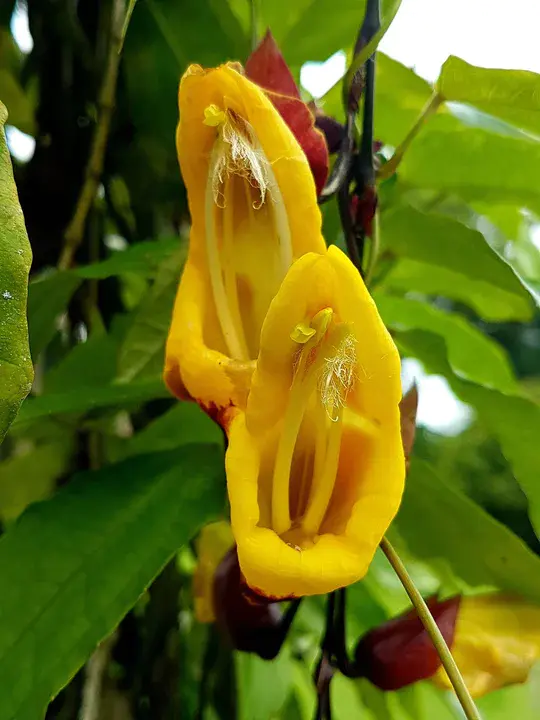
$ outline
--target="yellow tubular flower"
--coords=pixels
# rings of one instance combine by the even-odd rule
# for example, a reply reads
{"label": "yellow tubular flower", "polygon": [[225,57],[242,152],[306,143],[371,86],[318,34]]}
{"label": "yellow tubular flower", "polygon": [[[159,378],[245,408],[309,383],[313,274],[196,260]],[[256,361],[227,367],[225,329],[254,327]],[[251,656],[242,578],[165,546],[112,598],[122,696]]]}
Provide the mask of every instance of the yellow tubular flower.
{"label": "yellow tubular flower", "polygon": [[[533,665],[540,657],[540,607],[529,603],[521,598],[499,594],[462,598],[458,615],[454,639],[451,650],[471,695],[477,698],[489,692],[506,686],[525,682]],[[451,685],[444,669],[440,667],[433,681],[440,687],[451,690]]]}
{"label": "yellow tubular flower", "polygon": [[237,410],[230,419],[226,464],[232,524],[242,571],[249,586],[268,596],[278,598],[325,593],[360,579],[366,572],[378,544],[398,508],[403,490],[405,470],[400,431],[400,363],[398,353],[358,272],[347,257],[333,246],[323,255],[309,253],[294,263],[270,306],[262,328],[260,350],[245,413]]}
{"label": "yellow tubular flower", "polygon": [[213,592],[214,578],[217,568],[230,548],[235,544],[230,524],[226,521],[218,521],[207,525],[203,527],[197,539],[196,545],[197,551],[197,565],[193,579],[193,588],[195,615],[198,622],[205,623],[213,622],[215,618]]}
{"label": "yellow tubular flower", "polygon": [[301,147],[264,92],[229,64],[208,71],[192,65],[181,80],[179,95],[180,119],[176,137],[179,160],[188,195],[192,223],[188,257],[178,291],[166,351],[165,380],[170,389],[180,397],[191,396],[207,409],[218,409],[232,405],[244,406],[255,359],[258,355],[260,330],[270,303],[293,260],[310,251],[325,252],[321,229],[321,218],[310,168]]}

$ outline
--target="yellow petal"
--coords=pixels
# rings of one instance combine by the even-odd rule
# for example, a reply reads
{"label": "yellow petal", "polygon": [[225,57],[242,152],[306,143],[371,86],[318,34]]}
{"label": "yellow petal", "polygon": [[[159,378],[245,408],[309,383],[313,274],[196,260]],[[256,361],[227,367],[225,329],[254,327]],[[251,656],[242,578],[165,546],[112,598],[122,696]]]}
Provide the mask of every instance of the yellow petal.
{"label": "yellow petal", "polygon": [[[187,190],[192,223],[188,257],[177,295],[166,351],[165,382],[179,397],[192,396],[208,409],[238,405],[244,408],[254,361],[258,354],[261,325],[290,261],[309,251],[324,252],[325,248],[321,233],[321,218],[311,171],[302,150],[291,132],[262,90],[248,80],[229,64],[210,70],[191,65],[181,81],[179,96],[180,118],[176,138],[181,171]],[[268,188],[259,195],[253,181],[232,173],[224,166],[216,165],[216,142],[220,143],[220,129],[228,123],[238,129],[240,141],[244,127],[244,146],[239,145],[238,154],[253,140],[251,163],[262,163],[260,173],[269,172]],[[227,180],[223,198],[220,178]],[[216,302],[216,297],[227,297],[227,303]],[[288,242],[279,242],[285,232]],[[212,192],[217,205],[212,206]]]}
{"label": "yellow petal", "polygon": [[215,572],[227,552],[235,544],[230,524],[225,521],[218,521],[207,525],[203,527],[197,539],[196,545],[197,551],[197,566],[194,573],[193,582],[193,587],[195,614],[198,621],[204,623],[215,621],[213,590]]}
{"label": "yellow petal", "polygon": [[[242,570],[249,585],[269,597],[286,597],[326,593],[363,578],[381,538],[398,509],[404,485],[404,461],[400,433],[399,402],[401,395],[399,356],[357,271],[342,252],[332,246],[324,256],[308,254],[294,263],[270,307],[262,329],[261,346],[246,412],[238,412],[230,425],[226,465],[232,524]],[[308,531],[302,525],[308,515],[306,497],[314,498],[318,447],[325,445],[326,458],[331,457],[330,443],[332,419],[328,419],[321,403],[309,404],[294,450],[289,487],[276,499],[273,486],[274,466],[294,380],[301,368],[298,351],[305,346],[308,353],[306,373],[315,366],[309,342],[300,346],[291,336],[295,328],[318,316],[321,310],[334,322],[345,324],[355,336],[357,376],[340,417],[339,454],[333,478],[319,496],[326,507],[317,532]],[[290,530],[276,529],[276,502],[282,502],[290,521]],[[307,476],[308,492],[302,486]],[[321,517],[320,507],[313,514]]]}
{"label": "yellow petal", "polygon": [[[540,657],[540,607],[517,597],[496,593],[487,595],[462,598],[458,615],[454,641],[451,650],[471,695],[477,698],[487,693],[505,686],[525,682],[533,665]],[[441,668],[433,679],[436,685],[450,690],[451,685],[445,671]]]}

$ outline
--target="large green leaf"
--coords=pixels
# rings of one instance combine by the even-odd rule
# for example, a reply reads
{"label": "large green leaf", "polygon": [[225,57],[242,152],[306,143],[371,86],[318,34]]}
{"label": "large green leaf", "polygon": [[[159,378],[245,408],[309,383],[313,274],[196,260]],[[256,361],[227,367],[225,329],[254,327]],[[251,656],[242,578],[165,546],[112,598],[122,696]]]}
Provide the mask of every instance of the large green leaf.
{"label": "large green leaf", "polygon": [[174,299],[185,255],[184,249],[165,260],[160,266],[154,285],[140,306],[120,348],[118,361],[119,377],[122,381],[129,381],[142,374],[162,367],[167,333],[170,324]]}
{"label": "large green leaf", "polygon": [[517,202],[536,211],[540,210],[540,189],[537,182],[540,163],[540,142],[501,135],[478,128],[466,127],[455,118],[441,115],[433,117],[422,131],[411,144],[398,171],[401,179],[411,185],[455,194],[467,201],[486,200],[511,203]]}
{"label": "large green leaf", "polygon": [[18,416],[14,425],[14,431],[24,428],[27,424],[39,421],[43,418],[54,415],[85,413],[95,409],[121,405],[127,405],[141,403],[157,398],[168,397],[169,393],[160,379],[150,379],[135,383],[116,383],[98,387],[83,387],[74,392],[62,392],[46,394],[27,400]]}
{"label": "large green leaf", "polygon": [[4,127],[7,117],[6,109],[0,101],[0,442],[2,442],[7,429],[14,418],[22,401],[30,390],[33,378],[33,368],[28,343],[28,335],[26,315],[28,274],[31,262],[31,253],[21,208],[19,204],[9,153],[5,140]]}
{"label": "large green leaf", "polygon": [[178,248],[179,242],[178,238],[164,238],[159,240],[136,243],[124,250],[115,252],[108,258],[100,262],[76,268],[74,272],[81,277],[89,279],[102,279],[125,273],[134,273],[145,276],[152,276],[157,269],[159,264],[173,253]]}
{"label": "large green leaf", "polygon": [[420,359],[429,372],[445,376],[448,380],[452,389],[461,400],[474,406],[481,421],[496,438],[505,456],[510,463],[514,474],[528,498],[530,518],[538,536],[540,537],[540,486],[538,482],[538,469],[540,465],[540,406],[525,397],[510,396],[496,390],[467,382],[457,377],[448,364],[444,342],[441,337],[429,332],[416,330],[397,334],[398,345],[404,352]]}
{"label": "large green leaf", "polygon": [[510,266],[491,249],[481,233],[449,217],[433,214],[427,214],[408,206],[400,206],[382,213],[381,220],[381,236],[384,247],[403,257],[407,257],[433,265],[439,265],[474,281],[489,284],[512,295],[512,307],[518,312],[529,318],[532,314],[532,303],[528,292],[524,287]]}
{"label": "large green leaf", "polygon": [[450,56],[443,65],[436,87],[447,100],[469,103],[518,127],[540,135],[540,95],[538,91],[540,84],[540,75],[522,70],[503,70],[477,67],[455,56]]}
{"label": "large green leaf", "polygon": [[270,720],[281,717],[281,713],[292,690],[292,677],[293,667],[291,659],[286,650],[282,650],[275,660],[269,661],[262,660],[256,655],[238,652],[235,653],[239,711],[238,716],[239,720]]}
{"label": "large green leaf", "polygon": [[2,597],[0,604],[0,720],[36,720],[43,716],[47,703],[66,684],[85,661],[98,642],[110,633],[177,549],[191,538],[200,525],[220,513],[223,454],[213,446],[193,445],[176,452],[141,456],[97,472],[83,474],[51,500],[30,508],[0,541],[0,572],[2,579]]}
{"label": "large green leaf", "polygon": [[15,455],[3,461],[0,465],[0,519],[5,522],[15,519],[30,503],[45,499],[53,493],[56,481],[65,469],[68,456],[72,449],[72,444],[69,437],[62,440],[42,445],[21,455]]}
{"label": "large green leaf", "polygon": [[[306,61],[323,61],[336,51],[351,47],[354,43],[365,13],[366,4],[365,0],[342,0],[338,9],[332,0],[297,0],[293,3],[282,0],[264,0],[261,4],[261,14],[264,23],[270,27],[278,42],[288,63],[294,66],[299,65]],[[382,0],[382,25],[393,12],[397,0]],[[325,32],[318,31],[323,27]]]}
{"label": "large green leaf", "polygon": [[185,444],[196,442],[202,442],[220,445],[223,441],[222,433],[218,426],[195,403],[187,402],[178,402],[167,412],[149,424],[141,431],[128,440],[121,452],[123,457],[158,451],[171,450]]}
{"label": "large green leaf", "polygon": [[428,296],[442,296],[469,306],[484,320],[491,322],[497,322],[513,320],[530,320],[532,309],[530,301],[521,295],[512,293],[491,283],[471,277],[439,265],[403,258],[392,267],[389,273],[384,276],[382,287],[387,289],[421,293]]}
{"label": "large green leaf", "polygon": [[444,311],[424,302],[377,293],[374,297],[385,324],[394,330],[403,331],[418,329],[425,330],[439,335],[444,339],[449,364],[457,375],[476,383],[511,393],[517,393],[518,387],[504,350],[499,344],[489,338],[458,314]]}
{"label": "large green leaf", "polygon": [[375,126],[375,133],[376,139],[390,145],[397,146],[404,138],[417,119],[432,93],[432,88],[424,79],[415,74],[413,70],[406,67],[397,61],[380,52],[377,54],[376,69]]}
{"label": "large green leaf", "polygon": [[[494,519],[475,503],[436,475],[428,463],[414,458],[411,466],[401,507],[389,534],[398,544],[403,541],[415,556],[431,563],[434,570],[441,561],[447,564],[455,575],[473,587],[492,586],[519,594],[540,603],[540,559],[516,536],[503,525]],[[400,536],[395,538],[396,528]]]}
{"label": "large green leaf", "polygon": [[56,331],[57,318],[64,312],[72,296],[83,280],[70,271],[60,272],[55,271],[35,279],[30,283],[28,291],[28,320],[30,339],[30,346],[33,357],[36,358],[45,348],[53,337]]}

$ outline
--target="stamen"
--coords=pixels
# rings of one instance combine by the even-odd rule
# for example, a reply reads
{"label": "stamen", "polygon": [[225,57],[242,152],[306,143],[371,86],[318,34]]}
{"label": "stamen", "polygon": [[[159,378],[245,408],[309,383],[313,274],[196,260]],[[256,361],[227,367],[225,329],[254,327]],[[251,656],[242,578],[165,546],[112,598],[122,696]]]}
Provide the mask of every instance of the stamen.
{"label": "stamen", "polygon": [[275,460],[272,489],[272,528],[280,536],[291,528],[291,522],[289,502],[289,486],[293,454],[303,418],[311,396],[315,390],[323,358],[316,358],[308,367],[311,351],[322,341],[333,314],[332,308],[327,308],[320,311],[312,320],[311,324],[316,333],[303,345],[299,356],[290,392]]}
{"label": "stamen", "polygon": [[302,520],[302,530],[311,537],[318,533],[321,524],[327,511],[335,485],[339,461],[342,432],[342,424],[343,408],[341,407],[336,418],[329,423],[326,435],[327,440],[324,461],[320,474],[314,474],[311,493],[307,509]]}
{"label": "stamen", "polygon": [[[213,292],[214,302],[220,325],[230,357],[243,360],[249,359],[243,347],[231,313],[231,309],[226,292],[221,268],[215,219],[215,209],[212,173],[209,173],[206,189],[205,202],[206,246],[211,287]],[[210,162],[211,168],[215,153],[220,151],[216,143]]]}

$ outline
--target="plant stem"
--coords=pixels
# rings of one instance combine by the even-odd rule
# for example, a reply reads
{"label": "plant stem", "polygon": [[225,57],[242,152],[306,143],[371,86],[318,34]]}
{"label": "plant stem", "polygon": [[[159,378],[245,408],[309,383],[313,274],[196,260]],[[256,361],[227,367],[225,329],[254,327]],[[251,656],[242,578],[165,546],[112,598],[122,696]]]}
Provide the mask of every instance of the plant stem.
{"label": "plant stem", "polygon": [[[397,13],[401,4],[401,0],[395,0],[389,12],[385,14],[384,20],[373,35],[368,39],[366,38],[365,43],[355,54],[343,80],[343,103],[345,108],[348,108],[349,92],[356,74],[362,67],[370,56],[371,57],[391,24]],[[332,88],[327,92],[331,92]]]}
{"label": "plant stem", "polygon": [[364,277],[365,283],[369,286],[379,254],[380,242],[379,210],[377,208],[372,220],[372,230],[369,254]]}
{"label": "plant stem", "polygon": [[393,547],[385,536],[380,543],[381,548],[405,589],[419,617],[431,639],[440,658],[443,666],[448,676],[463,710],[467,720],[482,720],[478,711],[452,655],[435,621],[424,600],[414,584],[404,565]]}
{"label": "plant stem", "polygon": [[93,139],[85,174],[85,179],[77,201],[74,213],[64,235],[64,245],[57,265],[60,270],[66,270],[71,266],[75,252],[82,242],[88,213],[93,204],[102,174],[107,143],[114,103],[114,99],[123,38],[122,31],[124,23],[124,0],[113,0],[111,15],[111,27],[108,58],[98,103],[98,120]]}
{"label": "plant stem", "polygon": [[378,180],[386,179],[395,173],[403,158],[404,154],[426,121],[431,115],[435,114],[439,107],[444,101],[444,97],[435,90],[429,100],[418,117],[415,123],[403,141],[396,149],[390,160],[381,167],[378,173]]}
{"label": "plant stem", "polygon": [[103,683],[106,673],[111,651],[116,639],[116,633],[113,633],[100,644],[87,662],[86,669],[81,708],[79,716],[79,720],[99,720],[103,687]]}
{"label": "plant stem", "polygon": [[250,19],[251,41],[251,46],[252,52],[257,47],[258,41],[258,25],[257,21],[258,15],[257,0],[250,0]]}

